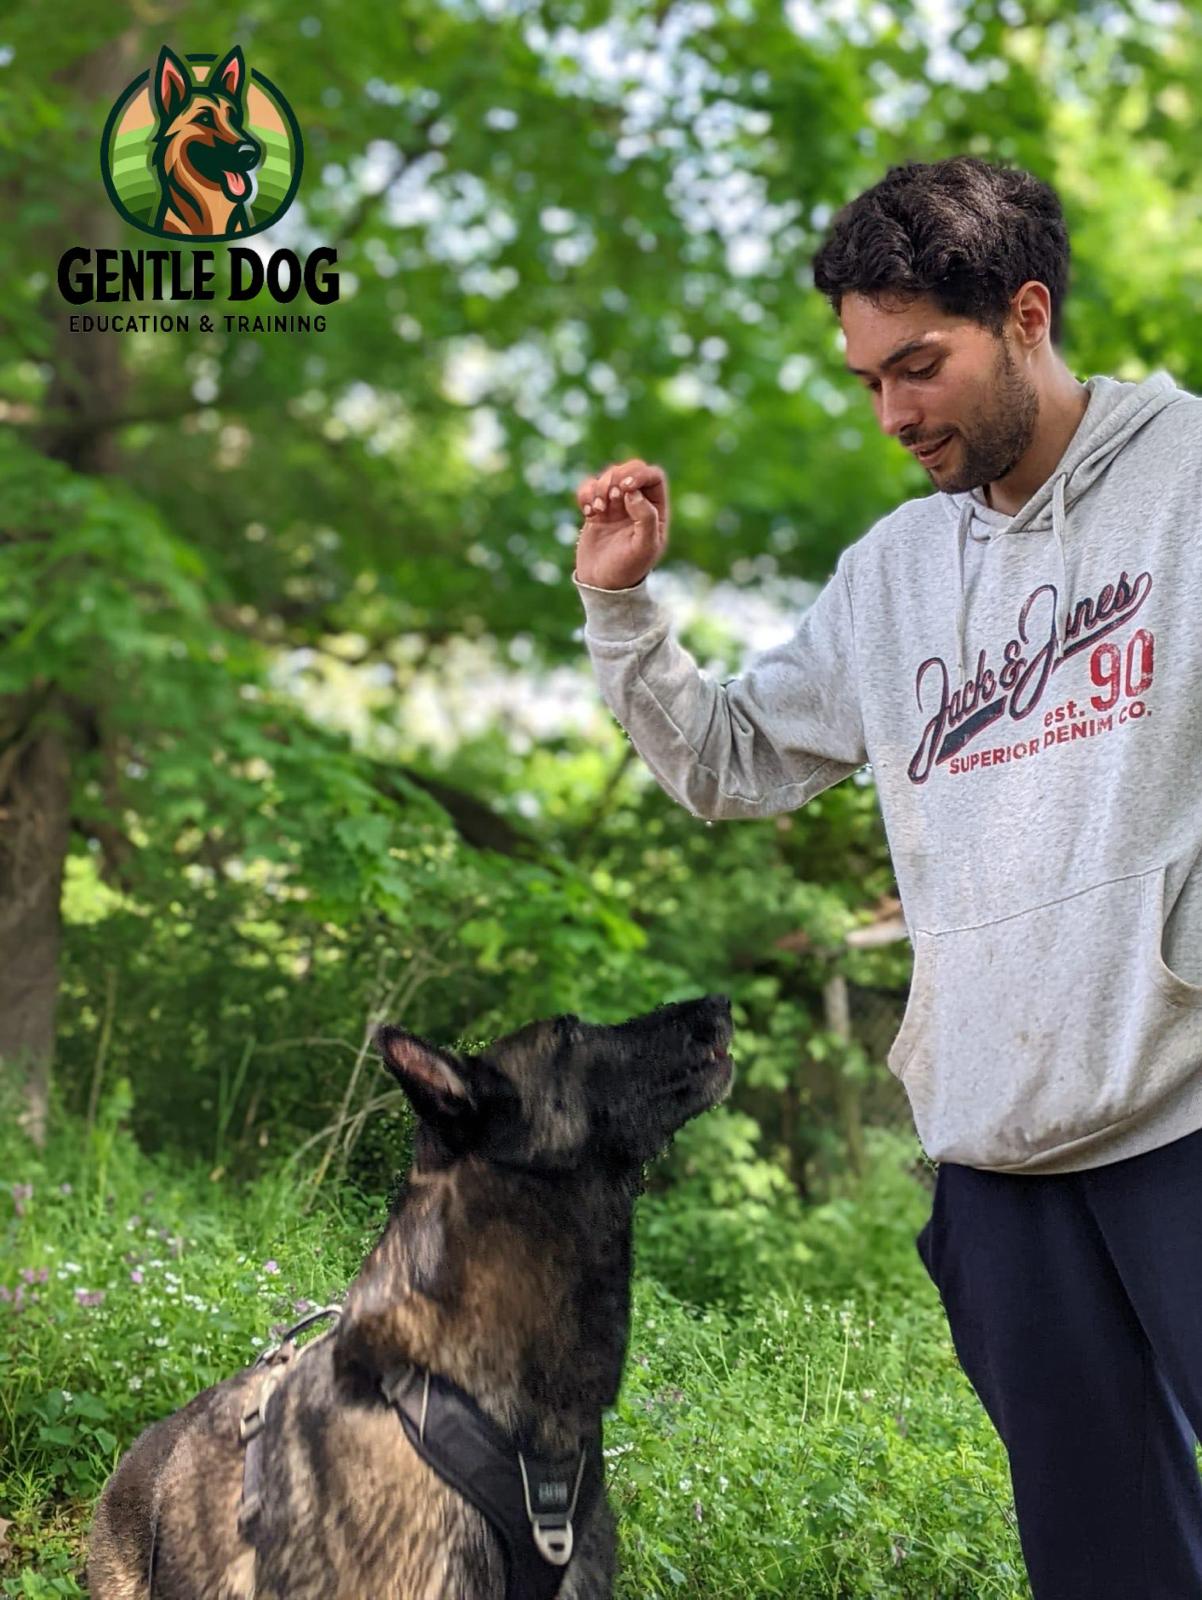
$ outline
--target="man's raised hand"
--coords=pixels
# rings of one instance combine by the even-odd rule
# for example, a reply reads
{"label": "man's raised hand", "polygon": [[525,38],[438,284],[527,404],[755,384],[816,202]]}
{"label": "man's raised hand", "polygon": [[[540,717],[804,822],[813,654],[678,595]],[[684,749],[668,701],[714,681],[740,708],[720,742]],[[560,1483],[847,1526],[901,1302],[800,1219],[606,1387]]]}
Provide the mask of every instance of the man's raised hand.
{"label": "man's raised hand", "polygon": [[585,518],[577,547],[575,573],[580,582],[597,588],[618,589],[638,584],[659,561],[667,545],[669,517],[668,481],[663,469],[636,458],[607,468],[596,477],[586,478],[577,488],[577,499]]}

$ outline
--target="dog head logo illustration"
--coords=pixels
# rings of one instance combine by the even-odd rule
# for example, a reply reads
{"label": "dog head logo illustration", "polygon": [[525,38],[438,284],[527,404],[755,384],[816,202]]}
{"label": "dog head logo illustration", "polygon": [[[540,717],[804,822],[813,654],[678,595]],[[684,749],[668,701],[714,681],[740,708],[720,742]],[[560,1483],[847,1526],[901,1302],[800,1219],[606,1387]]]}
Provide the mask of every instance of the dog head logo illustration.
{"label": "dog head logo illustration", "polygon": [[102,145],[102,169],[112,202],[126,219],[144,231],[169,239],[232,239],[258,232],[278,220],[296,195],[303,152],[295,117],[274,86],[257,71],[248,71],[241,47],[235,45],[225,56],[179,55],[164,44],[152,69],[129,86],[110,113]]}
{"label": "dog head logo illustration", "polygon": [[247,231],[249,206],[256,193],[254,170],[262,159],[262,147],[246,131],[244,99],[246,72],[241,48],[235,47],[210,71],[203,85],[197,85],[183,62],[164,45],[153,75],[153,98],[159,118],[153,161],[162,192],[156,226],[162,232],[205,237],[226,237]]}

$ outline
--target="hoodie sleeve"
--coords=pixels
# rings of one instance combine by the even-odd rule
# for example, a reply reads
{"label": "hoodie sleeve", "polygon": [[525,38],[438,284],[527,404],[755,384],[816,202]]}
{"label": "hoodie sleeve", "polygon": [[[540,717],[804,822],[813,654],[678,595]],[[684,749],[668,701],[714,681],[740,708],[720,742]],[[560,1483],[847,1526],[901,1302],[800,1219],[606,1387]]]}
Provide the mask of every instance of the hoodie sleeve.
{"label": "hoodie sleeve", "polygon": [[695,815],[709,819],[760,817],[795,810],[867,762],[854,647],[852,606],[844,551],[831,578],[805,613],[791,639],[756,656],[743,674],[721,685],[713,680],[672,635],[668,616],[648,591],[648,578],[628,589],[606,590],[585,585],[572,575],[586,612],[585,639],[602,696],[662,788]]}

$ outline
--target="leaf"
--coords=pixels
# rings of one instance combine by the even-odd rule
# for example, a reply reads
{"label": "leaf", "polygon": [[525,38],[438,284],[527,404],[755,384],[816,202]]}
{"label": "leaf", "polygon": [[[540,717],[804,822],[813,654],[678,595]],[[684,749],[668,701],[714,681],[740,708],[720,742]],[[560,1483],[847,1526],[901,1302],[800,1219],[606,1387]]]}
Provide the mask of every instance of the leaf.
{"label": "leaf", "polygon": [[91,1420],[99,1421],[108,1419],[112,1413],[103,1399],[85,1391],[76,1393],[72,1399],[71,1410],[73,1415]]}
{"label": "leaf", "polygon": [[72,1425],[57,1424],[53,1426],[44,1425],[37,1430],[40,1442],[71,1446],[77,1442],[77,1433]]}

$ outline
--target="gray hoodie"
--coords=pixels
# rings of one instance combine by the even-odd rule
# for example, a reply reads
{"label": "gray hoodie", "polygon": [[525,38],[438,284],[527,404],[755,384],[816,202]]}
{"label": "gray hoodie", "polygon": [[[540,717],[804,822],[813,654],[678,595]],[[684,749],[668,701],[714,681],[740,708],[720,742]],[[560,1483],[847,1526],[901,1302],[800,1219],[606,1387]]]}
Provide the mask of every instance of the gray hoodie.
{"label": "gray hoodie", "polygon": [[1202,1129],[1202,540],[1199,521],[1202,403],[1161,370],[1140,384],[1090,377],[1088,408],[1052,476],[1013,517],[987,507],[980,491],[916,497],[887,514],[846,550],[790,640],[754,657],[743,674],[722,685],[699,670],[644,581],[613,592],[576,583],[586,612],[585,639],[603,696],[664,791],[700,818],[764,817],[796,809],[870,761],[915,959],[908,1003],[887,1063],[906,1088],[920,1141],[930,1158],[1009,1172],[1066,1172],[1116,1162]]}

